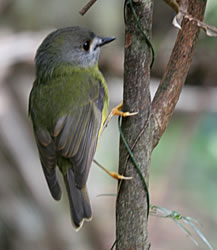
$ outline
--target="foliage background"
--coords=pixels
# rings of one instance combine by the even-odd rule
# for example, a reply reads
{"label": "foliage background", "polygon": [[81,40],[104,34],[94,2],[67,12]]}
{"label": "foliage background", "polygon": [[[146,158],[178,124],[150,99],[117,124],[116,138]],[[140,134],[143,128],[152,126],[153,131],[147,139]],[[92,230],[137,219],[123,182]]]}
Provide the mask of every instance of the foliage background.
{"label": "foliage background", "polygon": [[[124,1],[107,0],[99,0],[83,18],[77,13],[87,1],[29,0],[0,0],[0,7],[1,18],[0,25],[0,71],[0,171],[0,249],[9,250],[60,249],[64,250],[71,249],[110,249],[115,238],[115,196],[105,196],[105,194],[115,194],[117,183],[93,164],[88,184],[94,217],[91,223],[86,223],[79,233],[74,232],[71,224],[67,200],[65,194],[61,202],[54,201],[50,195],[41,169],[27,112],[28,97],[34,78],[34,67],[33,60],[35,52],[40,43],[47,33],[56,28],[72,25],[79,25],[88,27],[101,35],[113,35],[117,37],[117,41],[103,49],[100,61],[100,65],[109,85],[111,108],[119,103],[122,97],[123,52],[124,36],[123,9]],[[174,115],[168,127],[159,144],[153,153],[150,175],[150,183],[151,203],[175,210],[186,216],[191,216],[199,220],[202,225],[201,230],[216,250],[217,246],[216,234],[217,228],[217,107],[216,103],[217,97],[217,44],[216,39],[206,37],[202,32],[187,81]],[[177,32],[172,26],[173,11],[162,1],[155,1],[153,23],[153,43],[157,56],[153,70],[151,87],[153,94],[166,66]],[[150,238],[152,245],[152,249],[164,250],[181,249],[207,249],[199,239],[200,247],[196,248],[174,223],[168,219],[163,219],[151,217],[149,223]],[[101,138],[95,159],[111,170],[117,170],[118,159],[119,136],[117,128],[117,120],[113,119]],[[217,26],[217,4],[215,0],[209,0],[205,22]]]}

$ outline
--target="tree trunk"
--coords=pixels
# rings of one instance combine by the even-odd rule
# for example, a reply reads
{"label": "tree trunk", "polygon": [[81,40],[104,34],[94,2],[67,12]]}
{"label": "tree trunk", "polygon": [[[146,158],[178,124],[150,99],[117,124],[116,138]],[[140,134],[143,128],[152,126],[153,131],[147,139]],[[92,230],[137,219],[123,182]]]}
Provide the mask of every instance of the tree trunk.
{"label": "tree trunk", "polygon": [[[150,157],[152,149],[152,139],[151,124],[146,122],[149,120],[151,102],[149,89],[150,79],[150,64],[151,58],[150,49],[147,44],[135,21],[129,2],[125,7],[126,28],[125,35],[124,89],[124,103],[123,110],[131,112],[138,111],[138,115],[131,117],[123,118],[122,125],[122,130],[129,146],[132,147],[141,131],[144,131],[136,144],[133,150],[134,155],[147,183],[148,183],[148,171],[150,163]],[[133,177],[133,179],[118,184],[120,188],[117,201],[116,215],[117,219],[116,238],[116,249],[149,249],[149,244],[147,230],[147,196],[140,177],[130,159],[125,165],[127,151],[121,140],[120,145],[120,153],[119,172],[127,176]],[[152,12],[152,0],[141,0],[133,3],[137,15],[141,26],[149,39],[151,36]]]}

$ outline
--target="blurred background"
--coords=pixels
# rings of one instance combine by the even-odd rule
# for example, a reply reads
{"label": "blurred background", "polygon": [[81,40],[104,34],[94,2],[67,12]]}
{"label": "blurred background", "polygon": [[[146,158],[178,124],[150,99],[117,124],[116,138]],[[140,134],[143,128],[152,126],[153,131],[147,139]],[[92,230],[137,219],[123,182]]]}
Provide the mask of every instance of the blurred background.
{"label": "blurred background", "polygon": [[[110,107],[117,105],[122,99],[123,51],[124,36],[123,7],[124,1],[110,0],[99,0],[87,13],[83,18],[78,12],[89,0],[36,0],[0,0],[0,120],[0,250],[67,250],[71,249],[92,250],[110,249],[115,239],[115,197],[117,182],[106,175],[103,171],[93,164],[88,182],[88,187],[93,213],[93,220],[89,223],[85,223],[80,232],[76,233],[71,224],[68,203],[64,192],[61,202],[54,201],[50,195],[42,172],[29,118],[27,114],[28,104],[28,98],[34,78],[34,56],[37,48],[48,33],[57,28],[65,26],[75,25],[86,26],[100,35],[106,36],[113,35],[117,37],[116,41],[103,49],[100,59],[100,67],[104,74],[109,85],[110,99]],[[179,212],[183,215],[193,217],[201,223],[200,229],[215,249],[217,249],[217,107],[217,40],[213,38],[208,38],[201,32],[200,39],[186,83],[173,117],[159,144],[153,153],[150,172],[150,192],[152,204],[162,206]],[[151,91],[153,95],[165,69],[178,31],[171,24],[174,14],[172,10],[162,1],[155,1],[153,23],[153,44],[156,54],[155,64],[152,73]],[[150,217],[149,222],[149,235],[153,250],[185,250],[207,249],[206,245],[194,234],[200,245],[196,247],[174,222],[169,219]],[[117,171],[118,166],[119,135],[115,117],[103,134],[98,147],[95,159],[111,171]],[[208,0],[205,22],[212,25],[217,26],[217,0]]]}

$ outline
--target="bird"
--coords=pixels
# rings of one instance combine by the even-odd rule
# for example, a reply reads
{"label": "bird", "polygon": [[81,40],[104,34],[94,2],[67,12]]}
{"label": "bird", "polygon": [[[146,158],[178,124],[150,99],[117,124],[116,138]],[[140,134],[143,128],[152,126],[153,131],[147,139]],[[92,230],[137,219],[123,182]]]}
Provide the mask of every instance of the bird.
{"label": "bird", "polygon": [[31,119],[36,143],[43,172],[52,196],[57,201],[61,199],[61,189],[55,169],[59,168],[64,180],[68,196],[72,222],[77,232],[82,226],[84,221],[89,221],[92,217],[92,213],[86,185],[90,169],[96,149],[99,138],[108,113],[109,99],[107,85],[105,80],[98,67],[98,63],[101,47],[115,40],[115,37],[104,37],[98,36],[93,32],[88,29],[77,26],[60,28],[52,32],[43,40],[36,53],[35,60],[36,75],[29,98],[29,115]]}

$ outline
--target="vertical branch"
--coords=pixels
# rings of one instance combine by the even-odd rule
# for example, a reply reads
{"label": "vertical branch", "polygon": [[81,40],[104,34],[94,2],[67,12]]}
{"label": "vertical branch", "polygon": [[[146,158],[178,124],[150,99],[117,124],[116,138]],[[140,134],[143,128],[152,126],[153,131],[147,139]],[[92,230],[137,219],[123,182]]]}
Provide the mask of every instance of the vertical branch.
{"label": "vertical branch", "polygon": [[[131,9],[127,0],[125,7],[126,28],[125,35],[124,90],[124,103],[123,110],[131,112],[139,111],[138,115],[132,117],[124,118],[122,124],[122,128],[125,138],[131,148],[137,137],[141,131],[146,126],[143,134],[134,148],[133,152],[136,160],[144,176],[147,184],[148,182],[148,170],[150,162],[150,156],[152,148],[152,138],[151,125],[146,123],[149,118],[150,108],[151,104],[149,88],[150,80],[150,63],[151,59],[150,50],[137,26]],[[116,249],[149,249],[147,229],[147,195],[145,191],[141,180],[130,159],[125,167],[127,153],[125,146],[120,141],[120,155],[119,172],[129,176],[133,176],[132,180],[123,182],[120,188],[117,201],[116,214],[116,235],[117,245]],[[134,2],[134,7],[141,26],[150,39],[151,34],[152,14],[152,0],[140,0]]]}

